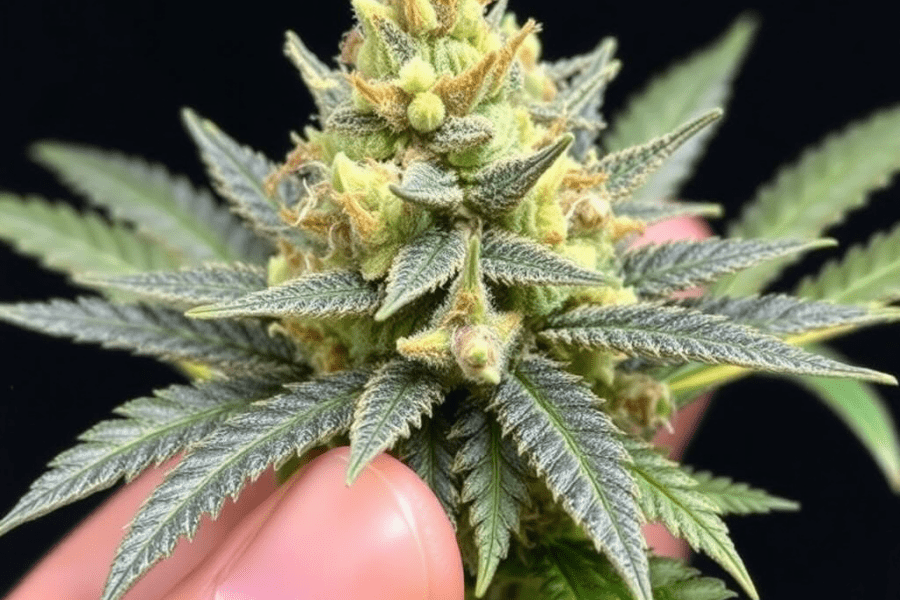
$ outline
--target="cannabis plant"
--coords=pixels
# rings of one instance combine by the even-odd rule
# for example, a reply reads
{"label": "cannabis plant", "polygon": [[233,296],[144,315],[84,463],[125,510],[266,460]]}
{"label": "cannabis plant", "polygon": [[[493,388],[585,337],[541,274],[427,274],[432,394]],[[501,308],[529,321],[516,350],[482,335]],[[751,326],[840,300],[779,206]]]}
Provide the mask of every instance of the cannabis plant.
{"label": "cannabis plant", "polygon": [[227,210],[210,193],[139,159],[88,147],[46,142],[35,145],[34,155],[103,212],[80,212],[38,199],[0,198],[0,237],[97,293],[76,300],[0,305],[0,319],[31,329],[153,356],[178,368],[192,380],[126,403],[56,459],[0,524],[0,534],[179,454],[185,455],[137,514],[113,564],[102,600],[115,600],[230,497],[272,465],[287,476],[303,457],[324,446],[349,445],[348,486],[375,456],[390,450],[429,483],[456,529],[475,597],[717,599],[735,594],[677,561],[649,554],[640,527],[654,520],[721,564],[752,599],[758,595],[721,517],[796,507],[791,501],[674,463],[649,441],[700,393],[757,370],[786,375],[816,391],[854,427],[896,485],[900,467],[871,382],[896,384],[893,376],[849,364],[819,344],[838,335],[897,318],[898,283],[891,276],[900,261],[900,228],[879,235],[802,282],[795,296],[761,293],[802,252],[835,244],[821,236],[893,173],[900,153],[900,109],[887,110],[832,137],[780,173],[729,228],[729,238],[633,245],[649,224],[680,216],[716,217],[718,205],[674,200],[722,114],[730,83],[755,29],[751,19],[739,19],[719,41],[662,75],[608,126],[601,114],[604,92],[621,67],[610,38],[582,57],[543,62],[537,22],[517,20],[500,0],[352,0],[357,23],[343,39],[336,65],[323,63],[290,31],[284,48],[316,102],[317,112],[281,163],[249,149],[188,108],[182,116]]}

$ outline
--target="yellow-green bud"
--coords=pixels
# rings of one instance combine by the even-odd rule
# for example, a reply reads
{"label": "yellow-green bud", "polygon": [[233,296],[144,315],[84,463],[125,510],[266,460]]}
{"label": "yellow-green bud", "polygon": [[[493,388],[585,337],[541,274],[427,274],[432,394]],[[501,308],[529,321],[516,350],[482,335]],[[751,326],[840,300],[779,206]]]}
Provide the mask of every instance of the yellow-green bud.
{"label": "yellow-green bud", "polygon": [[402,67],[399,73],[399,86],[408,93],[415,94],[429,90],[436,83],[437,76],[433,66],[420,57],[416,56]]}
{"label": "yellow-green bud", "polygon": [[446,117],[446,109],[440,97],[431,92],[423,92],[416,95],[408,107],[407,114],[410,124],[415,130],[425,133],[432,132],[442,125]]}
{"label": "yellow-green bud", "polygon": [[451,349],[461,370],[467,379],[489,384],[496,385],[500,382],[501,372],[502,352],[501,343],[496,334],[491,328],[483,325],[461,327],[454,332]]}
{"label": "yellow-green bud", "polygon": [[453,31],[452,36],[459,38],[467,38],[476,36],[484,20],[484,8],[483,4],[477,0],[462,0],[459,10],[459,16]]}

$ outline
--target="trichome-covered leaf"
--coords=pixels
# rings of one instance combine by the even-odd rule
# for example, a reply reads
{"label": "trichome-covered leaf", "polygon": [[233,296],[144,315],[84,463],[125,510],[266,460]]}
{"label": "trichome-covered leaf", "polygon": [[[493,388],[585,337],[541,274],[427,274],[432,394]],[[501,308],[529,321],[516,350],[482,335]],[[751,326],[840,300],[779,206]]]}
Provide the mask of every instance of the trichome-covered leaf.
{"label": "trichome-covered leaf", "polygon": [[723,213],[721,205],[713,203],[685,202],[680,202],[668,200],[635,200],[618,204],[611,208],[617,217],[625,217],[651,224],[672,218],[686,216],[714,218],[720,217]]}
{"label": "trichome-covered leaf", "polygon": [[430,416],[434,405],[443,401],[443,391],[440,382],[430,371],[418,364],[399,358],[387,363],[379,369],[368,382],[364,392],[357,401],[350,433],[351,450],[347,470],[347,482],[350,486],[368,464],[380,453],[392,447],[401,438],[408,437],[412,428],[417,428],[421,426],[423,416]]}
{"label": "trichome-covered leaf", "polygon": [[[681,124],[712,108],[726,106],[730,95],[732,82],[748,49],[756,28],[755,20],[742,15],[721,38],[682,62],[676,64],[654,80],[641,92],[630,100],[622,114],[616,116],[609,134],[604,139],[604,146],[614,152],[638,145],[672,130]],[[691,140],[634,195],[636,200],[656,200],[674,197],[691,172],[709,140],[712,129],[707,131]]]}
{"label": "trichome-covered leaf", "polygon": [[404,172],[402,185],[391,184],[390,189],[395,195],[404,200],[431,209],[452,210],[463,202],[463,191],[459,184],[456,173],[429,162],[419,161],[411,164]]}
{"label": "trichome-covered leaf", "polygon": [[548,247],[532,240],[504,231],[493,230],[485,232],[482,240],[481,259],[481,267],[484,275],[490,279],[501,282],[506,285],[564,285],[588,286],[609,283],[610,278],[602,273],[588,269],[553,251]]}
{"label": "trichome-covered leaf", "polygon": [[427,143],[430,150],[439,153],[461,152],[489,142],[494,136],[495,132],[494,126],[488,118],[478,115],[471,115],[463,117],[450,116],[445,121],[431,136]]}
{"label": "trichome-covered leaf", "polygon": [[194,188],[186,178],[173,176],[164,167],[136,158],[94,148],[53,142],[42,142],[33,147],[34,156],[95,205],[108,209],[114,217],[134,224],[138,231],[184,258],[186,265],[210,260],[231,261],[262,261],[273,249],[246,231],[236,218],[218,204],[208,191]]}
{"label": "trichome-covered leaf", "polygon": [[250,266],[238,263],[233,265],[210,265],[177,271],[154,271],[132,275],[113,277],[101,277],[94,275],[78,280],[97,287],[130,293],[141,298],[182,307],[195,307],[199,305],[235,300],[250,293],[265,289],[267,285],[266,271],[261,267]]}
{"label": "trichome-covered leaf", "polygon": [[630,438],[625,443],[634,461],[629,466],[640,488],[639,505],[649,521],[661,521],[674,535],[687,541],[694,550],[702,551],[715,560],[737,580],[749,596],[755,599],[759,597],[750,577],[729,536],[727,527],[718,515],[718,507],[696,489],[697,483],[686,473],[651,447]]}
{"label": "trichome-covered leaf", "polygon": [[462,267],[465,261],[468,242],[468,233],[463,229],[444,230],[435,228],[424,232],[405,245],[394,259],[388,275],[384,301],[375,316],[376,320],[382,321],[393,315],[404,306],[449,281]]}
{"label": "trichome-covered leaf", "polygon": [[96,273],[112,276],[175,267],[180,263],[176,257],[157,244],[139,236],[131,230],[121,225],[108,223],[95,213],[80,213],[65,204],[53,204],[38,198],[21,199],[10,195],[0,194],[0,239],[9,242],[20,252],[37,258],[46,266],[73,275]]}
{"label": "trichome-covered leaf", "polygon": [[[867,119],[825,139],[823,143],[806,151],[797,162],[782,169],[774,180],[760,188],[753,202],[746,206],[740,218],[729,227],[729,237],[788,237],[802,239],[819,237],[828,228],[842,221],[847,213],[864,205],[869,193],[888,184],[892,175],[900,169],[900,106],[879,112]],[[735,295],[745,295],[758,292],[774,280],[789,261],[784,260],[758,266],[736,276],[722,291]]]}
{"label": "trichome-covered leaf", "polygon": [[449,422],[436,410],[433,416],[424,418],[421,427],[413,431],[409,438],[401,441],[399,454],[405,464],[412,468],[437,496],[452,523],[456,525],[460,502],[458,478],[452,467],[459,441],[448,438],[447,432],[450,428]]}
{"label": "trichome-covered leaf", "polygon": [[240,317],[316,317],[367,314],[374,310],[380,302],[380,296],[376,287],[354,271],[330,271],[306,274],[279,285],[246,295],[231,301],[198,307],[187,312],[190,317],[202,319],[216,319]]}
{"label": "trichome-covered leaf", "polygon": [[170,360],[196,362],[236,373],[280,373],[303,372],[303,367],[296,361],[295,350],[291,342],[281,337],[271,337],[259,323],[210,323],[189,319],[178,311],[139,305],[135,306],[117,305],[95,298],[81,298],[76,302],[54,300],[48,303],[28,303],[0,305],[0,321],[5,321],[50,335],[70,337],[79,342],[99,343],[108,348],[131,350],[134,354],[155,356]]}
{"label": "trichome-covered leaf", "polygon": [[297,34],[291,30],[286,33],[285,53],[298,69],[305,84],[312,96],[323,120],[329,116],[332,111],[349,97],[350,88],[343,73],[330,69],[315,56],[303,43]]}
{"label": "trichome-covered leaf", "polygon": [[851,377],[892,384],[897,382],[892,376],[867,369],[844,364],[827,358],[815,355],[748,327],[730,322],[724,318],[678,307],[639,302],[633,305],[578,308],[550,319],[548,328],[538,334],[546,340],[583,348],[614,350],[632,356],[658,359],[664,362],[696,362],[734,365],[757,370],[836,377]]}
{"label": "trichome-covered leaf", "polygon": [[886,304],[900,299],[900,227],[896,227],[889,232],[873,236],[866,245],[853,247],[840,260],[827,263],[818,274],[803,280],[796,292],[799,296],[846,303],[869,304]]}
{"label": "trichome-covered leaf", "polygon": [[635,501],[635,484],[626,466],[627,454],[609,417],[598,408],[599,399],[575,377],[563,371],[546,359],[532,358],[524,361],[498,385],[490,406],[496,414],[505,434],[511,435],[520,453],[524,454],[574,521],[583,527],[597,549],[608,557],[638,599],[652,599],[644,541],[641,531],[641,516]]}
{"label": "trichome-covered leaf", "polygon": [[772,495],[767,492],[743,483],[733,482],[729,477],[718,477],[706,471],[694,471],[683,467],[696,483],[695,490],[716,506],[720,514],[735,514],[742,515],[764,513],[768,513],[772,511],[794,511],[800,508],[799,503]]}
{"label": "trichome-covered leaf", "polygon": [[210,433],[226,418],[254,401],[270,397],[281,387],[276,381],[249,378],[234,380],[215,381],[192,386],[176,385],[155,392],[154,396],[132,400],[114,411],[123,418],[102,421],[78,437],[81,443],[55,457],[49,464],[50,470],[34,482],[28,492],[0,522],[0,535],[20,525],[103,489],[110,487],[123,477],[130,480],[142,471],[174,456]]}
{"label": "trichome-covered leaf", "polygon": [[158,561],[172,553],[179,538],[194,536],[202,516],[208,514],[215,517],[228,497],[236,497],[246,483],[255,479],[269,466],[278,466],[295,454],[301,455],[314,445],[319,444],[346,430],[350,424],[354,402],[361,392],[369,374],[356,371],[346,371],[340,374],[292,386],[290,391],[265,401],[254,403],[244,411],[227,420],[184,458],[153,493],[134,519],[119,548],[101,600],[117,600]]}
{"label": "trichome-covered leaf", "polygon": [[625,285],[634,287],[640,296],[660,297],[682,290],[711,283],[720,277],[787,254],[800,252],[834,243],[827,240],[816,242],[807,242],[791,240],[759,240],[710,239],[699,241],[676,241],[660,244],[644,246],[625,254],[622,261],[622,269]]}
{"label": "trichome-covered leaf", "polygon": [[476,598],[483,596],[492,580],[500,562],[508,553],[511,534],[518,531],[522,509],[530,504],[530,496],[526,480],[526,467],[509,438],[503,436],[499,423],[474,407],[454,425],[451,435],[464,441],[456,456],[453,466],[454,471],[464,474],[461,501],[470,504],[470,522],[474,529],[474,536],[478,554],[478,568],[475,589]]}

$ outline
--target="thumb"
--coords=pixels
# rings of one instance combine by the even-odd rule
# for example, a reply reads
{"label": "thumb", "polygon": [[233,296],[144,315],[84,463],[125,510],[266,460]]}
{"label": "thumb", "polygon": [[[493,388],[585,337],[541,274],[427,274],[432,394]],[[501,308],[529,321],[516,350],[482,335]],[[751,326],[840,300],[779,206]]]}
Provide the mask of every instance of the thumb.
{"label": "thumb", "polygon": [[464,594],[461,558],[452,527],[436,497],[422,480],[405,465],[384,453],[375,459],[349,488],[345,483],[349,448],[336,448],[315,459],[252,513],[230,535],[222,547],[196,572],[168,595],[169,600],[279,600],[283,598],[314,598],[318,600],[463,600]]}

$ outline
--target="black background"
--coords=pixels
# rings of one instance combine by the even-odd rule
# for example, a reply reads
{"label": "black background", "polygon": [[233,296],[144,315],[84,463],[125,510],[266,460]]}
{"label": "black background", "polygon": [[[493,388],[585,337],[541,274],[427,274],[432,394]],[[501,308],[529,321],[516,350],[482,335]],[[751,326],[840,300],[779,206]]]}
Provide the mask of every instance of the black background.
{"label": "black background", "polygon": [[[300,128],[312,107],[298,77],[281,53],[283,29],[294,28],[320,57],[333,56],[339,36],[350,24],[349,4],[341,0],[284,2],[265,0],[236,4],[194,0],[137,3],[108,0],[33,0],[0,4],[0,189],[72,198],[25,158],[29,141],[45,138],[81,141],[143,155],[202,182],[202,171],[178,119],[179,106],[192,106],[236,138],[278,159],[289,147],[287,130]],[[900,598],[900,498],[892,495],[865,451],[823,406],[787,384],[759,379],[739,383],[722,392],[689,452],[688,461],[803,502],[802,513],[730,519],[734,539],[764,598]],[[762,28],[740,79],[726,121],[684,197],[722,202],[731,216],[776,169],[826,133],[881,107],[899,102],[897,16],[882,4],[868,1],[844,5],[761,3],[749,5],[762,19]],[[175,380],[178,376],[153,362],[0,326],[0,510],[6,511],[51,458],[117,404]],[[590,50],[601,36],[617,35],[625,67],[609,96],[609,115],[653,73],[719,34],[742,10],[724,2],[632,3],[520,0],[512,3],[520,16],[533,16],[543,23],[547,58]],[[0,593],[63,533],[99,501],[97,497],[23,527],[0,540]],[[0,245],[0,302],[74,295],[75,289]],[[900,372],[895,327],[853,335],[838,346],[857,361],[885,371]],[[900,219],[900,191],[895,187],[875,195],[869,210],[833,231],[847,245]],[[881,389],[899,418],[897,389]],[[805,269],[817,268],[829,255],[826,251],[802,264]],[[797,268],[782,282],[786,287],[796,280]],[[717,572],[706,560],[703,569]]]}

